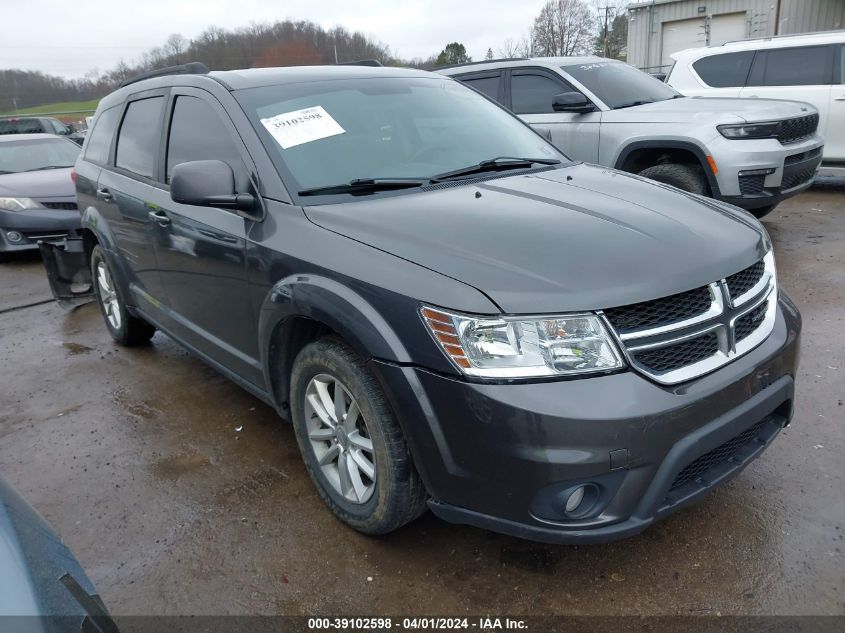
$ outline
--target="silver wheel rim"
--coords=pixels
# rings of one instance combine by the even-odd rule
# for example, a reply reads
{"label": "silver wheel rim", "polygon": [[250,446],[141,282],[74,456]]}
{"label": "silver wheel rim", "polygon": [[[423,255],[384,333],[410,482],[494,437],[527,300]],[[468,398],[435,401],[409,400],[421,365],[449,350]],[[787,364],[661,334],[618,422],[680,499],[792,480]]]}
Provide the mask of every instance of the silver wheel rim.
{"label": "silver wheel rim", "polygon": [[320,374],[311,379],[306,389],[304,407],[309,443],[319,466],[333,488],[348,501],[358,504],[366,503],[374,492],[376,479],[373,446],[366,423],[355,400],[341,382],[329,374]]}
{"label": "silver wheel rim", "polygon": [[99,291],[99,295],[107,320],[116,331],[121,327],[121,317],[119,301],[116,291],[109,272],[104,261],[100,260],[97,264],[97,282]]}

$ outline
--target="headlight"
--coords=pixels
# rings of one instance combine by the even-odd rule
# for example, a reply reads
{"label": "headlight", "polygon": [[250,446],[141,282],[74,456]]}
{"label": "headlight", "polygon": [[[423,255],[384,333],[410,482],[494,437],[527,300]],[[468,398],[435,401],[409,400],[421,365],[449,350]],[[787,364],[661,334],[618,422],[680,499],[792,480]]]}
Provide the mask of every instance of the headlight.
{"label": "headlight", "polygon": [[765,122],[765,123],[726,125],[720,125],[716,127],[724,137],[730,139],[752,139],[775,138],[777,137],[781,127],[781,122]]}
{"label": "headlight", "polygon": [[0,209],[3,209],[11,211],[20,211],[30,209],[41,208],[41,205],[33,199],[20,197],[0,197]]}
{"label": "headlight", "polygon": [[437,343],[459,370],[466,375],[479,377],[504,379],[559,376],[611,371],[625,367],[621,356],[601,319],[595,315],[586,314],[539,317],[469,317],[423,306],[421,313],[424,322]]}

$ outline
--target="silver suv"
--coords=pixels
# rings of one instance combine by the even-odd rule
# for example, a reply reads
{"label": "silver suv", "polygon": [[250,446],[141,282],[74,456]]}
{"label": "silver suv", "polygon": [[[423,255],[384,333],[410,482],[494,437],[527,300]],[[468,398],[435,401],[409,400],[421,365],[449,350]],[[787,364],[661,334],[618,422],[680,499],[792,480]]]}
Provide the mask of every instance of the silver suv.
{"label": "silver suv", "polygon": [[459,80],[508,108],[532,126],[548,129],[554,144],[572,158],[631,172],[695,193],[730,202],[762,217],[783,200],[811,186],[822,158],[823,140],[817,133],[819,114],[813,106],[802,102],[759,99],[687,98],[660,81],[624,63],[597,57],[561,57],[495,61],[443,68],[438,71]]}

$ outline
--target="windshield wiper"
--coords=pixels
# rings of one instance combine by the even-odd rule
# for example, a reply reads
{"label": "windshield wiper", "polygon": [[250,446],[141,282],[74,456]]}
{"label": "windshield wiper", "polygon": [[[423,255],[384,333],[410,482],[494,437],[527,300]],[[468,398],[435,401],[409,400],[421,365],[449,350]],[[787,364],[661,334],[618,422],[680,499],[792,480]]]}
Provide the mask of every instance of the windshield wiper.
{"label": "windshield wiper", "polygon": [[44,170],[61,169],[73,167],[73,165],[50,165],[24,170],[20,173],[38,171]]}
{"label": "windshield wiper", "polygon": [[355,195],[362,195],[382,191],[390,191],[423,186],[429,181],[422,179],[400,179],[378,178],[362,178],[352,180],[346,183],[316,187],[302,190],[297,193],[301,196],[334,195],[348,193]]}
{"label": "windshield wiper", "polygon": [[616,106],[614,109],[619,109],[637,106],[648,104],[655,102],[652,100],[637,100],[630,102],[624,103]]}
{"label": "windshield wiper", "polygon": [[554,165],[562,163],[559,159],[543,158],[527,158],[504,156],[482,161],[477,164],[435,175],[431,179],[432,182],[438,182],[491,171],[500,171],[512,169],[521,169],[530,168],[533,164],[550,165]]}

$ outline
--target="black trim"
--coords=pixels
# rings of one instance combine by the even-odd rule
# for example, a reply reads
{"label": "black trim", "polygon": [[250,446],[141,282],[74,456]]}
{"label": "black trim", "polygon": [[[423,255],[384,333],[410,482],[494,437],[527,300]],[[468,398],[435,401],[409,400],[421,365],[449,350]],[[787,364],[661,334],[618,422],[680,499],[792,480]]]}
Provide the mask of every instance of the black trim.
{"label": "black trim", "polygon": [[718,199],[722,199],[721,193],[715,176],[712,172],[709,163],[703,150],[693,143],[681,141],[637,141],[623,148],[616,161],[614,168],[624,171],[623,166],[631,154],[636,151],[642,149],[679,149],[689,151],[695,155],[704,171],[711,193],[711,197]]}
{"label": "black trim", "polygon": [[145,72],[128,79],[121,83],[119,87],[121,88],[146,79],[171,75],[180,75],[189,74],[202,75],[210,73],[208,67],[204,64],[200,62],[190,62],[185,64],[172,66]]}

